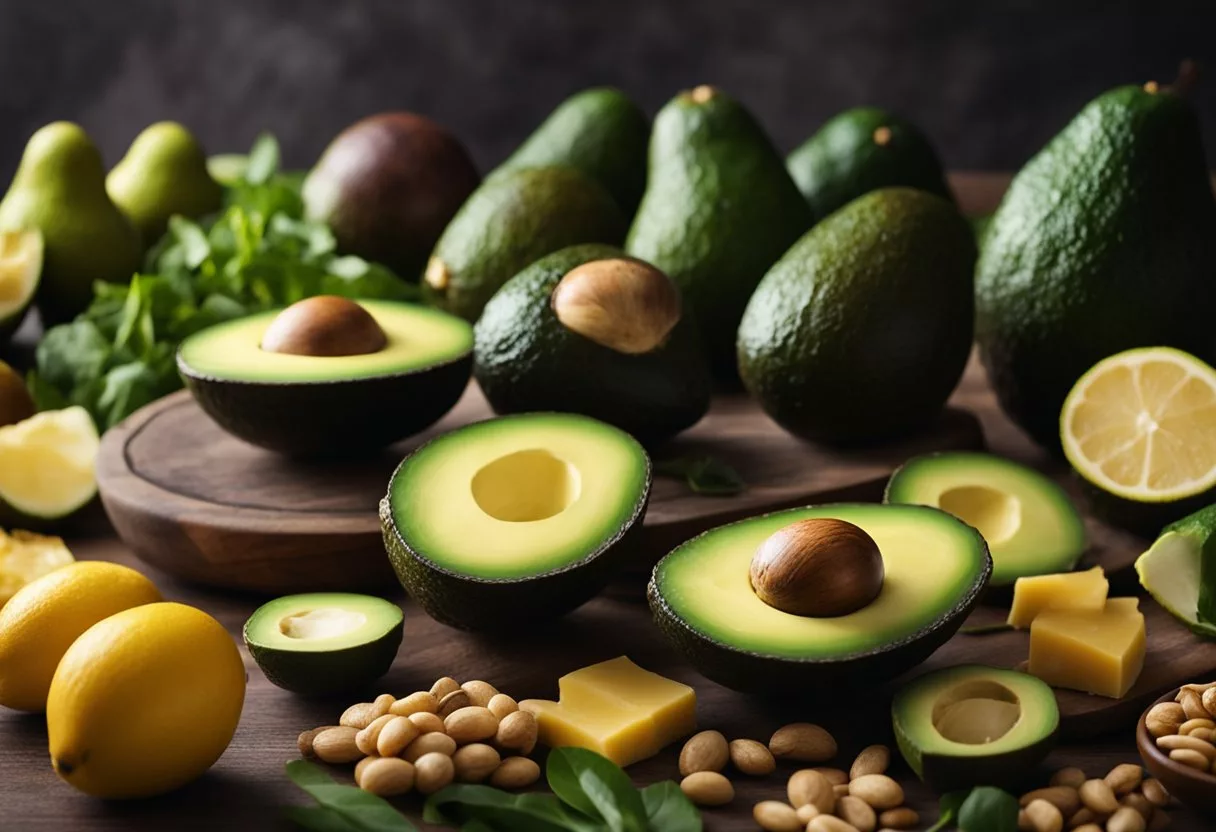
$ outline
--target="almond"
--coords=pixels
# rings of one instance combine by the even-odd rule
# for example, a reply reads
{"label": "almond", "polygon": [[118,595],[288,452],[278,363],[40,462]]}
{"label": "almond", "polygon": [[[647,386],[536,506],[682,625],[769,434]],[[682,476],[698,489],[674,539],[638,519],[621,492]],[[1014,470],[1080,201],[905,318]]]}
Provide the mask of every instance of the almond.
{"label": "almond", "polygon": [[849,781],[849,777],[848,773],[841,769],[830,767],[817,766],[812,769],[823,775],[833,786],[846,785]]}
{"label": "almond", "polygon": [[535,716],[527,711],[518,710],[508,714],[498,723],[495,739],[495,743],[500,749],[517,751],[525,756],[531,753],[536,744],[538,735],[538,727]]}
{"label": "almond", "polygon": [[313,749],[318,759],[330,764],[341,764],[354,762],[365,756],[359,749],[355,741],[358,732],[355,728],[347,726],[341,726],[319,732],[313,739]]}
{"label": "almond", "polygon": [[1111,769],[1104,779],[1116,795],[1126,795],[1138,789],[1143,779],[1143,769],[1137,764],[1120,764]]}
{"label": "almond", "polygon": [[358,703],[347,708],[343,713],[340,719],[340,726],[351,727],[360,730],[367,727],[372,721],[388,712],[395,699],[389,694],[383,694],[373,702]]}
{"label": "almond", "polygon": [[908,807],[902,807],[883,811],[878,817],[878,824],[884,829],[894,829],[898,830],[911,829],[919,825],[920,821],[919,814],[914,810]]}
{"label": "almond", "polygon": [[364,758],[356,763],[353,773],[353,777],[356,785],[360,784],[363,771],[374,761],[380,759],[379,757],[372,755]]}
{"label": "almond", "polygon": [[1054,773],[1050,780],[1049,785],[1053,787],[1060,786],[1070,787],[1074,789],[1079,788],[1088,778],[1080,768],[1074,767],[1065,767]]}
{"label": "almond", "polygon": [[409,744],[401,755],[403,759],[413,762],[425,754],[434,752],[453,757],[457,749],[456,743],[452,738],[441,732],[431,732],[419,736]]}
{"label": "almond", "polygon": [[830,814],[834,811],[836,803],[836,794],[832,785],[823,774],[812,769],[803,769],[793,773],[787,782],[787,796],[791,805],[796,809],[807,804],[814,805],[821,813]]}
{"label": "almond", "polygon": [[1087,780],[1078,790],[1080,798],[1085,807],[1091,809],[1095,814],[1106,816],[1113,814],[1120,806],[1112,788],[1105,780],[1097,779]]}
{"label": "almond", "polygon": [[1142,794],[1156,807],[1164,807],[1168,805],[1170,801],[1170,797],[1167,791],[1160,781],[1154,778],[1143,780],[1141,787]]}
{"label": "almond", "polygon": [[451,677],[442,677],[433,684],[429,692],[439,701],[449,694],[461,689],[461,684]]}
{"label": "almond", "polygon": [[700,771],[689,775],[681,781],[680,788],[693,803],[699,806],[719,806],[724,805],[732,801],[734,797],[734,788],[728,779],[719,773],[707,771]]}
{"label": "almond", "polygon": [[741,773],[754,776],[763,776],[774,772],[776,764],[774,757],[764,744],[754,740],[746,739],[738,739],[730,742],[728,750],[731,763]]}
{"label": "almond", "polygon": [[377,738],[376,745],[377,753],[383,757],[394,757],[402,753],[419,735],[419,730],[416,725],[407,718],[402,716],[393,716],[389,722],[382,727]]}
{"label": "almond", "polygon": [[461,686],[468,696],[470,704],[479,707],[485,707],[494,696],[498,694],[498,690],[492,685],[486,682],[479,680],[464,682]]}
{"label": "almond", "polygon": [[394,702],[390,707],[389,712],[394,715],[407,716],[417,713],[437,713],[439,702],[434,695],[426,691],[418,691]]}
{"label": "almond", "polygon": [[881,774],[885,773],[890,763],[890,750],[884,745],[870,745],[860,752],[853,763],[849,773],[850,780],[869,774]]}
{"label": "almond", "polygon": [[824,814],[820,814],[812,819],[807,826],[807,832],[860,832],[856,828],[847,822],[832,815]]}
{"label": "almond", "polygon": [[861,832],[874,832],[877,824],[877,816],[874,810],[865,801],[851,795],[840,798],[836,805],[836,815],[856,828]]}
{"label": "almond", "polygon": [[506,694],[498,693],[493,696],[485,706],[501,720],[509,714],[518,710],[518,703],[513,698]]}
{"label": "almond", "polygon": [[445,718],[445,732],[459,745],[488,739],[495,736],[499,726],[499,720],[493,713],[483,706],[466,706],[453,712]]}
{"label": "almond", "polygon": [[499,752],[489,745],[482,743],[472,743],[458,749],[452,756],[455,779],[461,782],[470,783],[480,783],[489,777],[498,767],[501,761]]}
{"label": "almond", "polygon": [[1145,832],[1147,825],[1144,817],[1132,808],[1125,807],[1118,810],[1107,820],[1106,827],[1107,832]]}
{"label": "almond", "polygon": [[772,735],[768,747],[775,758],[815,763],[828,761],[837,754],[837,744],[832,735],[820,726],[808,723],[794,723],[781,727]]}
{"label": "almond", "polygon": [[407,718],[418,727],[421,734],[444,731],[444,723],[443,718],[434,713],[418,712],[409,715]]}
{"label": "almond", "polygon": [[706,730],[693,735],[685,744],[680,752],[678,765],[680,774],[684,776],[701,771],[722,771],[729,759],[728,744],[724,736],[718,731]]}
{"label": "almond", "polygon": [[858,797],[875,809],[881,811],[898,807],[904,803],[904,793],[902,787],[891,778],[883,774],[867,774],[853,780],[849,783],[849,794]]}
{"label": "almond", "polygon": [[1058,808],[1064,817],[1070,817],[1081,808],[1082,802],[1077,789],[1070,786],[1053,786],[1045,788],[1034,790],[1022,796],[1019,802],[1023,809],[1035,800],[1045,800]]}
{"label": "almond", "polygon": [[[1064,819],[1059,809],[1054,805],[1044,800],[1038,799],[1029,803],[1022,811],[1022,817],[1031,831],[1036,832],[1062,832],[1064,824]],[[1023,828],[1023,824],[1019,822],[1019,829]]]}
{"label": "almond", "polygon": [[362,770],[359,785],[363,790],[382,797],[387,797],[405,794],[412,790],[415,778],[415,768],[411,763],[397,758],[379,758],[372,761]]}
{"label": "almond", "polygon": [[450,784],[454,777],[454,765],[451,757],[433,752],[420,756],[415,763],[415,788],[420,794],[429,795],[440,790]]}
{"label": "almond", "polygon": [[297,745],[301,756],[306,759],[315,759],[316,757],[313,747],[313,741],[316,735],[323,731],[339,726],[327,725],[329,726],[322,726],[303,732],[298,736]]}
{"label": "almond", "polygon": [[774,800],[767,800],[756,804],[753,808],[753,818],[760,827],[767,832],[802,832],[805,826],[799,819],[795,809],[787,804]]}
{"label": "almond", "polygon": [[367,755],[377,755],[377,743],[380,732],[387,723],[397,718],[391,714],[385,714],[375,720],[356,734],[356,744],[360,751]]}
{"label": "almond", "polygon": [[490,777],[490,784],[497,788],[510,790],[524,788],[536,782],[540,776],[540,768],[536,762],[526,757],[516,756],[504,759]]}

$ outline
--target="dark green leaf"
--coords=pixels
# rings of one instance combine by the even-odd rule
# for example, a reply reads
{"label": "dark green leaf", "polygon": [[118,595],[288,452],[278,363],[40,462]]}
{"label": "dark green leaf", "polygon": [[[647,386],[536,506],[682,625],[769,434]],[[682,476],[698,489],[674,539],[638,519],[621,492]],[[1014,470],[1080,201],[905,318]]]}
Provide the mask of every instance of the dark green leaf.
{"label": "dark green leaf", "polygon": [[965,791],[956,791],[942,796],[939,803],[939,817],[936,823],[925,832],[937,832],[948,828],[957,821],[959,811],[969,793]]}
{"label": "dark green leaf", "polygon": [[602,819],[613,832],[646,832],[646,812],[639,793],[623,770],[608,759],[590,750],[574,747],[552,749],[547,760],[546,775],[550,788],[564,802],[586,816]]}
{"label": "dark green leaf", "polygon": [[331,809],[319,806],[291,806],[284,809],[284,815],[291,821],[299,826],[312,832],[363,832],[362,828],[349,821],[341,814]]}
{"label": "dark green leaf", "polygon": [[189,269],[197,269],[211,254],[211,246],[207,236],[197,224],[187,218],[177,215],[172,215],[169,220],[168,226],[169,232],[181,248],[182,263]]}
{"label": "dark green leaf", "polygon": [[962,832],[1017,832],[1018,824],[1019,802],[1015,797],[999,789],[991,787],[976,787],[970,793],[958,811],[958,825]]}
{"label": "dark green leaf", "polygon": [[286,765],[288,777],[322,806],[339,815],[361,832],[416,832],[416,827],[384,799],[355,787],[336,784],[319,766],[304,760],[293,760]]}
{"label": "dark green leaf", "polygon": [[650,829],[665,832],[701,832],[703,826],[700,813],[674,781],[663,781],[649,786],[640,791]]}
{"label": "dark green leaf", "polygon": [[471,820],[464,823],[460,828],[460,832],[495,832],[494,828],[488,824],[478,820]]}
{"label": "dark green leaf", "polygon": [[29,371],[27,378],[27,386],[35,403],[36,408],[40,411],[64,409],[72,404],[59,389],[43,380],[42,376],[36,371]]}
{"label": "dark green leaf", "polygon": [[718,496],[728,496],[740,493],[746,488],[746,484],[735,470],[724,462],[714,457],[707,456],[688,456],[656,461],[653,467],[656,473],[662,475],[683,478],[691,490],[700,494]]}
{"label": "dark green leaf", "polygon": [[554,795],[534,793],[514,794],[490,787],[478,785],[452,785],[431,796],[424,805],[423,820],[428,823],[454,825],[478,821],[500,832],[602,832],[604,827],[567,809]]}
{"label": "dark green leaf", "polygon": [[249,154],[244,176],[244,181],[251,185],[261,185],[267,183],[278,170],[280,159],[280,151],[278,141],[272,134],[262,133],[256,140]]}

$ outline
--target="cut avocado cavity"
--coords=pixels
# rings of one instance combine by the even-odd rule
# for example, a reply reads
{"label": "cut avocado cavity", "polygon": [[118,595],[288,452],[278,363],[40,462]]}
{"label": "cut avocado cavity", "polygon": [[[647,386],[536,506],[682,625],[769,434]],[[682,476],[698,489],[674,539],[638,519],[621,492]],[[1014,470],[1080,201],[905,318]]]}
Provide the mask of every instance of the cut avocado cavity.
{"label": "cut avocado cavity", "polygon": [[1018,463],[988,454],[968,452],[951,452],[916,457],[894,472],[886,488],[885,502],[928,505],[947,511],[977,529],[988,543],[993,562],[993,586],[1011,585],[1018,577],[1061,572],[1072,569],[1082,554],[1086,544],[1084,524],[1062,488],[1042,474]]}
{"label": "cut avocado cavity", "polygon": [[443,622],[467,629],[486,629],[523,618],[543,618],[566,612],[584,602],[605,585],[632,539],[628,532],[638,527],[649,494],[651,471],[648,457],[634,438],[604,423],[576,414],[534,413],[509,416],[469,425],[434,439],[405,459],[393,476],[380,510],[387,551],[402,584],[430,615]]}
{"label": "cut avocado cavity", "polygon": [[324,455],[379,448],[424,429],[453,407],[466,387],[472,364],[472,329],[466,322],[440,311],[406,303],[347,299],[325,296],[306,299],[282,311],[272,311],[216,325],[183,340],[178,353],[179,370],[200,405],[222,428],[252,444],[291,455]]}
{"label": "cut avocado cavity", "polygon": [[312,593],[281,597],[259,607],[244,625],[244,639],[252,656],[269,680],[277,686],[299,693],[318,695],[362,688],[384,675],[392,664],[403,636],[403,614],[397,605],[376,597],[342,593]]}
{"label": "cut avocado cavity", "polygon": [[[975,530],[943,511],[923,506],[835,504],[779,512],[726,525],[700,535],[674,550],[656,566],[649,587],[650,605],[661,628],[705,676],[735,689],[788,689],[792,685],[886,680],[915,666],[952,635],[978,600],[992,569],[985,543]],[[817,617],[788,613],[766,603],[753,588],[750,570],[755,553],[772,535],[796,523],[813,519],[836,519],[858,527],[877,545],[883,568],[881,590],[873,600],[846,614]],[[874,577],[864,558],[856,575],[869,581]]]}
{"label": "cut avocado cavity", "polygon": [[1010,670],[973,665],[962,665],[928,673],[908,683],[895,697],[892,708],[893,726],[899,749],[914,772],[938,793],[979,785],[1004,785],[1018,780],[1049,753],[1060,720],[1054,692],[1036,677]]}

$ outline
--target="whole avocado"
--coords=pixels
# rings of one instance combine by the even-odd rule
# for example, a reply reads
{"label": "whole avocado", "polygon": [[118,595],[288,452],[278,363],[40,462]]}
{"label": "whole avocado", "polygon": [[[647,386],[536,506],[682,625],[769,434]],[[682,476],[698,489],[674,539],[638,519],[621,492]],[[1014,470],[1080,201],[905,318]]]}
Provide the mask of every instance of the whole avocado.
{"label": "whole avocado", "polygon": [[490,175],[523,167],[536,167],[559,164],[577,168],[598,182],[610,192],[624,213],[632,215],[641,198],[646,183],[646,156],[650,125],[646,114],[619,89],[601,87],[584,90],[563,101],[505,162]]}
{"label": "whole avocado", "polygon": [[883,440],[912,432],[932,422],[957,383],[966,364],[972,341],[974,240],[968,223],[948,200],[909,187],[877,190],[853,201],[815,226],[767,273],[750,300],[738,331],[738,357],[741,380],[767,413],[785,429],[804,438],[838,444],[856,444]]}
{"label": "whole avocado", "polygon": [[832,118],[787,157],[787,168],[817,218],[823,218],[852,200],[878,188],[900,186],[917,188],[949,199],[953,199],[938,155],[925,135],[909,121],[879,108],[861,107],[845,111]]}
{"label": "whole avocado", "polygon": [[813,222],[808,207],[785,168],[784,162],[755,118],[736,100],[714,87],[702,86],[675,96],[656,116],[649,149],[649,176],[647,187],[627,239],[626,251],[666,272],[678,285],[700,328],[701,338],[715,375],[724,379],[736,378],[734,338],[745,304],[765,272]]}
{"label": "whole avocado", "polygon": [[980,353],[1003,410],[1041,445],[1059,451],[1059,412],[1071,387],[1096,361],[1129,348],[1156,345],[1174,346],[1210,359],[1213,355],[1212,309],[1216,308],[1216,212],[1196,114],[1180,94],[1151,85],[1117,87],[1092,101],[1018,173],[987,228],[976,274],[977,331]]}
{"label": "whole avocado", "polygon": [[424,278],[424,297],[432,304],[474,322],[490,298],[510,278],[538,258],[571,245],[595,242],[618,245],[624,236],[626,221],[611,195],[590,177],[567,165],[517,169],[486,180],[467,200],[442,234],[429,260]]}
{"label": "whole avocado", "polygon": [[550,302],[558,285],[569,272],[586,263],[626,257],[619,248],[595,244],[566,248],[542,258],[515,276],[490,300],[475,327],[475,378],[496,412],[565,411],[581,413],[619,427],[646,444],[657,443],[697,422],[709,407],[711,383],[692,319],[683,315],[660,346],[640,354],[624,353],[594,341],[564,326]]}

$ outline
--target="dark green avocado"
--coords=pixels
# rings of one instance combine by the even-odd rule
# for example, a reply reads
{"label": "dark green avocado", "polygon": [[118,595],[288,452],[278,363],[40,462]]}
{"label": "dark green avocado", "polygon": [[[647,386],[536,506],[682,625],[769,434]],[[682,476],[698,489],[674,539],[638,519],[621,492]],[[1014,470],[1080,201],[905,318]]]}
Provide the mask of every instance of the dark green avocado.
{"label": "dark green avocado", "polygon": [[751,298],[738,330],[738,364],[743,384],[775,421],[799,437],[836,444],[865,444],[909,434],[934,422],[965,368],[972,343],[974,240],[967,222],[950,202],[926,192],[907,188],[889,188],[871,192],[847,205],[807,232],[765,276]]}
{"label": "dark green avocado", "polygon": [[914,773],[939,794],[979,786],[1017,787],[1023,785],[1053,746],[1060,719],[1055,695],[1051,688],[1036,677],[1012,670],[976,665],[961,665],[927,673],[906,684],[896,695],[892,707],[893,728],[900,751]]}
{"label": "dark green avocado", "polygon": [[502,417],[465,426],[428,442],[404,460],[394,474],[379,508],[386,549],[402,585],[431,617],[460,629],[485,631],[518,626],[520,622],[552,618],[575,608],[599,592],[633,553],[650,491],[651,467],[647,454],[631,436],[609,425],[579,414],[530,413]]}
{"label": "dark green avocado", "polygon": [[641,198],[646,183],[646,157],[650,126],[649,120],[640,107],[619,90],[607,87],[586,89],[563,101],[505,162],[492,175],[519,168],[564,165],[576,168],[597,181],[611,193],[625,215],[632,215]]}
{"label": "dark green avocado", "polygon": [[397,605],[377,597],[345,593],[312,593],[280,597],[261,606],[248,619],[243,629],[244,640],[250,653],[269,681],[282,688],[306,695],[323,695],[363,689],[387,673],[403,639],[403,613]]}
{"label": "dark green avocado", "polygon": [[[993,565],[983,538],[974,529],[945,512],[928,507],[863,504],[834,504],[776,512],[711,529],[676,548],[656,565],[647,591],[651,609],[661,630],[703,675],[734,690],[765,692],[855,691],[858,685],[887,681],[918,665],[958,630],[986,587]],[[802,520],[839,519],[863,529],[877,545],[885,574],[877,598],[853,612],[828,618],[792,614],[768,605],[752,588],[751,566],[758,549],[773,535]]]}
{"label": "dark green avocado", "polygon": [[377,450],[425,429],[452,408],[467,386],[472,366],[472,328],[465,320],[415,304],[370,300],[356,302],[377,322],[386,339],[383,347],[364,355],[287,355],[262,348],[263,338],[282,313],[273,311],[215,325],[186,338],[179,347],[177,361],[180,374],[202,409],[226,431],[251,444],[291,456],[335,456]]}
{"label": "dark green avocado", "polygon": [[677,284],[696,321],[715,376],[724,380],[736,380],[735,335],[744,306],[764,274],[812,223],[811,212],[788,173],[782,159],[759,123],[745,107],[726,93],[707,85],[677,95],[656,116],[649,149],[649,176],[646,190],[628,236],[625,251],[667,273]]}
{"label": "dark green avocado", "polygon": [[816,218],[822,219],[854,199],[879,188],[902,186],[920,189],[948,199],[953,199],[938,155],[925,135],[909,121],[879,108],[859,107],[837,114],[787,157],[787,168]]}
{"label": "dark green avocado", "polygon": [[[570,247],[540,259],[509,281],[487,305],[475,327],[474,375],[496,413],[554,410],[581,413],[619,427],[648,445],[658,443],[699,421],[709,407],[711,382],[693,321],[681,314],[678,291],[665,275],[609,246],[595,244]],[[608,319],[620,332],[591,331],[603,344],[564,325],[556,308],[559,286],[580,294],[566,308],[581,312],[591,308],[601,330]],[[609,347],[614,333],[624,338],[652,321],[654,326],[670,330],[657,345],[640,353],[633,350],[629,342]],[[673,302],[674,327],[663,312],[658,292],[627,276],[636,272],[666,285]],[[592,263],[602,269],[578,269]],[[583,318],[569,318],[576,327]]]}
{"label": "dark green avocado", "polygon": [[1059,453],[1059,415],[1066,396],[1083,373],[1103,358],[1134,347],[1173,346],[1211,361],[1216,351],[1210,312],[1216,308],[1216,208],[1196,112],[1182,96],[1169,88],[1121,86],[1094,99],[1018,173],[987,228],[976,272],[977,338],[982,358],[1003,410],[1042,446]]}
{"label": "dark green avocado", "polygon": [[508,279],[542,256],[578,243],[619,244],[624,237],[627,221],[609,192],[589,176],[567,165],[515,169],[489,178],[471,195],[445,229],[432,254],[424,276],[424,297],[433,305],[472,322],[478,318],[485,304]]}

